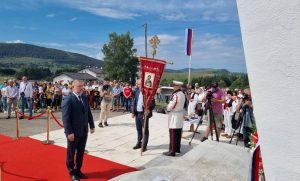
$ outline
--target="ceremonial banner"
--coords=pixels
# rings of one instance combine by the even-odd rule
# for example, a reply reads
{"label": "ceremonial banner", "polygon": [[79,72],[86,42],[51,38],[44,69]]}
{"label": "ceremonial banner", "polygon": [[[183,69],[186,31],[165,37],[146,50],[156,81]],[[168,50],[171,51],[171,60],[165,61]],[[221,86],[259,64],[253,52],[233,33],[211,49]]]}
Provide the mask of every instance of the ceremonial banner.
{"label": "ceremonial banner", "polygon": [[145,110],[148,109],[149,105],[151,101],[154,97],[158,88],[165,67],[166,61],[154,59],[152,58],[140,57],[140,68],[141,76],[140,74],[142,85],[142,90],[141,90],[144,97],[144,106]]}

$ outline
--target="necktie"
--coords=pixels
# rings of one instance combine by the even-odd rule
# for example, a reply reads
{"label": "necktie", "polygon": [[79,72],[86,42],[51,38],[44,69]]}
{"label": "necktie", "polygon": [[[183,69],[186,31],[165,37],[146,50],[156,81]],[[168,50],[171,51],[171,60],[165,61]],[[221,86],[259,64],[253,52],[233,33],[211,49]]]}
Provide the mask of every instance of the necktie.
{"label": "necktie", "polygon": [[80,102],[81,102],[84,107],[84,104],[81,96],[79,95],[78,97]]}

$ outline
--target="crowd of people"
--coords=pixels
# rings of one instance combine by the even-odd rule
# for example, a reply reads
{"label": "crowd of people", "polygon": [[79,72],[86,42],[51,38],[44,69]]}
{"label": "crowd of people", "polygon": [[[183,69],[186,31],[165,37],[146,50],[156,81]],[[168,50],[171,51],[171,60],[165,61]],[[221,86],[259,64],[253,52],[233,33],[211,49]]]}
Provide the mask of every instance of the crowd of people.
{"label": "crowd of people", "polygon": [[[49,107],[54,111],[61,109],[61,105],[64,98],[72,92],[72,82],[65,83],[59,82],[48,82],[28,81],[26,76],[23,76],[21,81],[11,80],[4,81],[0,86],[1,91],[0,98],[0,112],[7,114],[7,119],[10,119],[13,111],[14,111],[18,105],[21,109],[21,111],[24,115],[25,109],[29,109],[29,115],[32,116],[33,112],[40,112]],[[194,117],[200,114],[203,109],[207,101],[206,96],[208,91],[213,91],[212,105],[214,114],[214,118],[217,129],[218,135],[230,138],[233,136],[232,120],[236,112],[240,112],[247,104],[253,110],[252,103],[249,99],[251,100],[251,94],[249,89],[244,90],[221,88],[217,85],[213,85],[208,88],[195,83],[193,86],[186,85],[181,88],[184,93],[186,98],[185,107],[187,117]],[[100,122],[98,126],[100,127],[109,126],[107,121],[110,111],[120,111],[121,107],[123,112],[132,112],[132,103],[134,97],[134,93],[138,88],[137,84],[133,86],[128,83],[126,83],[119,81],[106,79],[103,81],[95,81],[93,82],[87,81],[83,87],[83,93],[87,95],[89,103],[90,109],[99,109],[101,110],[99,118]],[[156,100],[159,103],[164,101],[168,104],[171,96],[163,96],[161,87],[157,89]],[[250,111],[250,118],[246,123],[248,127],[253,127],[251,124],[255,124],[254,120],[253,111]],[[210,132],[210,126],[207,126],[206,132],[202,140],[203,142],[207,139]],[[190,124],[190,128],[189,131],[194,132],[194,124]],[[243,128],[241,132],[249,132],[249,128]],[[244,137],[240,135],[240,140]],[[247,100],[243,99],[248,96]],[[22,119],[23,115],[19,118]],[[245,140],[245,145],[247,145]]]}
{"label": "crowd of people", "polygon": [[[253,113],[253,108],[250,89],[239,90],[239,89],[230,90],[229,88],[220,88],[217,82],[208,87],[200,87],[197,82],[192,86],[187,86],[182,88],[182,89],[186,96],[187,104],[186,114],[188,118],[193,118],[199,116],[201,116],[208,103],[208,94],[212,94],[210,99],[214,122],[218,138],[221,136],[225,137],[229,139],[233,137],[233,136],[237,136],[237,139],[244,140],[244,146],[249,147],[250,136],[253,131],[255,127],[255,119]],[[208,125],[206,129],[205,134],[201,140],[202,142],[208,139],[211,127],[210,125],[211,121],[207,121]],[[241,132],[239,133],[236,127],[232,125],[233,121],[240,121]],[[194,124],[191,124],[189,131],[194,132]],[[209,116],[203,115],[204,119],[209,120]],[[234,131],[234,128],[236,129],[235,135],[233,135]]]}
{"label": "crowd of people", "polygon": [[[21,81],[13,80],[7,80],[0,84],[1,93],[0,94],[0,111],[8,115],[8,120],[11,116],[11,112],[15,110],[18,105],[21,109],[23,114],[25,108],[29,110],[29,115],[32,116],[33,112],[40,112],[49,107],[54,111],[60,110],[62,102],[65,97],[69,95],[72,90],[72,82],[62,83],[62,81],[51,83],[53,82],[41,81],[34,81],[32,82],[28,81],[26,76],[23,76]],[[91,81],[86,82],[84,88],[83,92],[87,95],[89,100],[89,104],[92,109],[101,109],[102,102],[109,102],[110,107],[108,108],[114,111],[119,111],[120,107],[124,107],[123,112],[129,112],[132,100],[132,93],[133,87],[127,83],[124,83],[116,80],[112,81],[104,80],[103,82],[99,81],[89,82]],[[104,85],[109,85],[109,89],[111,90],[111,102],[106,100],[110,99],[106,96],[100,95]]]}

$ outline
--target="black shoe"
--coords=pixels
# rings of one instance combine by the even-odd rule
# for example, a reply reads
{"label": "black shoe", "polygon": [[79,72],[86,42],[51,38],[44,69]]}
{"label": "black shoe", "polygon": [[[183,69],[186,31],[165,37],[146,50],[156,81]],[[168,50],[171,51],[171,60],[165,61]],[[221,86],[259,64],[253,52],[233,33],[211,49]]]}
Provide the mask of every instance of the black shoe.
{"label": "black shoe", "polygon": [[103,123],[105,124],[103,125],[108,126],[108,123],[106,122]]}
{"label": "black shoe", "polygon": [[175,154],[175,153],[168,152],[164,152],[163,155],[168,156],[173,156],[174,158]]}
{"label": "black shoe", "polygon": [[143,152],[146,152],[147,150],[147,148],[145,148],[144,147]]}
{"label": "black shoe", "polygon": [[80,171],[78,173],[77,171],[77,176],[82,179],[87,179],[88,177]]}
{"label": "black shoe", "polygon": [[24,119],[24,116],[20,116],[19,119]]}
{"label": "black shoe", "polygon": [[72,181],[80,181],[80,180],[77,175],[71,175],[71,177]]}
{"label": "black shoe", "polygon": [[141,148],[141,145],[137,145],[132,148],[135,150]]}
{"label": "black shoe", "polygon": [[177,153],[181,153],[180,150],[178,151],[175,152]]}
{"label": "black shoe", "polygon": [[9,117],[8,115],[6,119],[10,119],[10,115]]}
{"label": "black shoe", "polygon": [[102,123],[99,123],[98,126],[99,127],[103,128],[103,127]]}
{"label": "black shoe", "polygon": [[201,142],[203,142],[207,140],[208,138],[207,137],[203,137],[201,140]]}

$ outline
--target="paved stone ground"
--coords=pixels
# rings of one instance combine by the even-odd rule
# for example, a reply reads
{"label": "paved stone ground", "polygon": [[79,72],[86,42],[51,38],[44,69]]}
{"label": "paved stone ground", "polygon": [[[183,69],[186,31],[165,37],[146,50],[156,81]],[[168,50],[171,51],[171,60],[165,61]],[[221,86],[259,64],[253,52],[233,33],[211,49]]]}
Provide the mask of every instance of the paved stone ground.
{"label": "paved stone ground", "polygon": [[[168,149],[169,139],[167,115],[155,113],[150,120],[149,128],[150,134],[148,146],[148,150],[140,157],[140,150],[133,150],[132,148],[136,143],[137,135],[135,125],[135,121],[130,114],[121,112],[111,112],[111,118],[108,119],[109,126],[102,128],[96,127],[96,131],[95,134],[89,135],[86,149],[88,150],[90,155],[106,159],[137,168],[142,170],[167,165],[172,162],[176,163],[176,160],[188,160],[192,158],[188,157],[187,159],[185,155],[193,154],[196,160],[200,161],[200,157],[197,154],[193,153],[194,148],[201,149],[202,146],[206,144],[223,145],[230,146],[228,143],[228,139],[221,137],[220,143],[209,140],[203,143],[200,142],[200,138],[203,136],[206,126],[206,122],[197,129],[201,133],[196,135],[191,145],[189,145],[189,141],[193,133],[186,130],[190,127],[186,123],[183,135],[181,153],[174,158],[162,156],[162,152],[167,151]],[[30,137],[41,141],[46,139],[46,117],[42,117],[42,118],[30,120],[25,119],[21,120],[20,127],[21,136],[30,136]],[[15,137],[15,119],[5,119],[6,115],[0,112],[0,133],[13,137]],[[53,120],[51,122],[51,127],[50,138],[55,141],[55,144],[66,148],[66,140],[63,129],[59,128]],[[96,126],[98,125],[99,114],[100,110],[92,110]],[[55,112],[54,114],[61,123],[61,112]],[[231,147],[237,148],[243,150],[242,152],[246,152],[244,148],[239,146],[237,147],[232,145]],[[203,149],[217,149],[217,147],[212,148],[212,147],[207,146]],[[243,164],[248,157],[241,158]],[[183,161],[179,161],[178,164],[182,164]],[[243,145],[240,141],[238,145]],[[187,164],[183,167],[186,169]]]}

